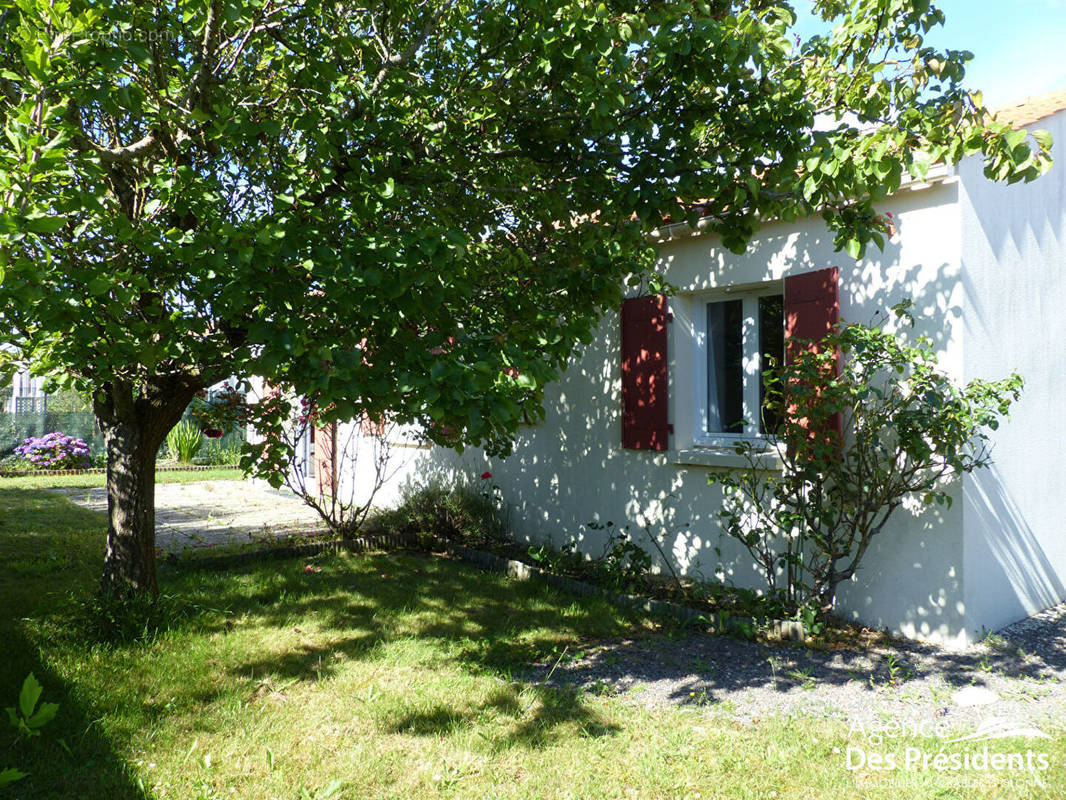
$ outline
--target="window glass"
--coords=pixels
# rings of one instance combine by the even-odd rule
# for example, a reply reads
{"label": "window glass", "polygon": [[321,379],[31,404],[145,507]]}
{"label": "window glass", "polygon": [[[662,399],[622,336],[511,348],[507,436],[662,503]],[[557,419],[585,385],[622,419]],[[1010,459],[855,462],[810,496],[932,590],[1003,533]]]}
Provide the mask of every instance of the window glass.
{"label": "window glass", "polygon": [[[758,315],[760,354],[760,371],[763,376],[772,365],[780,367],[784,356],[784,324],[783,295],[771,295],[758,298]],[[780,387],[775,387],[767,398],[767,388],[764,382],[760,379],[760,412],[759,429],[761,433],[774,433],[778,428],[782,420],[782,399],[779,391]]]}
{"label": "window glass", "polygon": [[708,405],[707,432],[743,433],[743,303],[740,299],[707,303]]}

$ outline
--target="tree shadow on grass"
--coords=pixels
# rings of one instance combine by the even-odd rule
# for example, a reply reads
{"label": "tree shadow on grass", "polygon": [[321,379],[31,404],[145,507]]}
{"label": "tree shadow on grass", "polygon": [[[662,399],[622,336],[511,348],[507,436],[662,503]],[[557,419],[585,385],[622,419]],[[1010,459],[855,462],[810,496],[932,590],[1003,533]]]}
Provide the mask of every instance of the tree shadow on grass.
{"label": "tree shadow on grass", "polygon": [[0,790],[0,797],[29,798],[36,800],[69,800],[75,798],[118,800],[146,800],[149,796],[137,781],[135,768],[116,752],[101,728],[96,714],[79,701],[76,687],[66,682],[40,658],[36,644],[28,640],[16,625],[0,624],[0,635],[4,642],[5,657],[0,664],[0,707],[14,705],[24,677],[32,672],[43,688],[40,703],[51,702],[60,704],[56,717],[42,729],[39,736],[22,740],[11,746],[13,729],[8,728],[5,720],[0,732],[0,768],[14,766],[28,776]]}
{"label": "tree shadow on grass", "polygon": [[[617,690],[645,682],[667,681],[665,697],[678,704],[715,704],[747,688],[763,688],[804,701],[813,686],[852,686],[873,695],[917,678],[933,677],[949,687],[989,684],[994,676],[1041,680],[1060,679],[1064,672],[1054,647],[1022,659],[1010,650],[951,652],[917,642],[896,642],[883,652],[856,650],[825,651],[783,646],[774,647],[726,637],[687,633],[633,637],[633,625],[601,601],[571,597],[533,582],[521,583],[450,562],[395,554],[342,559],[322,558],[323,573],[303,573],[304,562],[280,563],[272,587],[255,595],[260,607],[254,614],[260,621],[279,625],[286,616],[313,614],[322,625],[360,634],[324,648],[354,658],[369,658],[372,648],[406,637],[435,644],[435,656],[475,674],[488,674],[533,685],[542,694],[541,719],[509,737],[511,742],[528,744],[544,739],[550,729],[571,721],[595,729],[599,721],[581,716],[586,710],[580,692],[569,694],[553,710],[551,693],[605,686]],[[404,722],[412,732],[440,733],[469,723],[489,709],[457,703],[419,713]],[[288,656],[279,662],[286,675],[322,673],[322,648],[312,648],[292,661]],[[568,659],[560,658],[564,641],[573,645]],[[245,601],[234,595],[235,609]],[[271,669],[260,661],[255,669]]]}
{"label": "tree shadow on grass", "polygon": [[32,625],[61,606],[66,591],[87,591],[96,578],[103,551],[105,523],[100,515],[76,507],[57,495],[37,489],[0,488],[0,641],[4,650],[0,660],[0,709],[15,705],[23,680],[31,671],[42,687],[41,703],[59,703],[56,717],[42,728],[40,735],[13,743],[14,732],[5,719],[0,723],[0,768],[15,767],[29,776],[0,790],[0,797],[66,800],[81,798],[116,800],[143,800],[148,794],[138,785],[136,769],[117,753],[101,724],[101,709],[89,707],[85,692],[72,681],[67,681],[50,665],[63,646],[47,636],[33,635]]}
{"label": "tree shadow on grass", "polygon": [[578,727],[584,737],[593,738],[617,734],[621,729],[617,725],[607,722],[584,702],[581,691],[574,686],[562,687],[536,685],[532,687],[532,702],[523,696],[519,686],[512,684],[494,691],[485,701],[460,708],[444,704],[437,704],[427,709],[406,712],[384,727],[388,733],[436,737],[449,735],[475,723],[488,714],[499,714],[507,719],[507,732],[493,741],[495,749],[506,749],[516,745],[531,748],[540,748],[552,745],[553,733],[559,726]]}
{"label": "tree shadow on grass", "polygon": [[[388,731],[416,735],[445,735],[490,714],[508,717],[507,732],[493,745],[536,747],[549,745],[557,728],[578,726],[585,736],[610,735],[618,730],[585,701],[583,692],[558,686],[532,685],[533,702],[520,700],[521,680],[543,659],[553,657],[568,643],[634,632],[630,621],[600,600],[575,601],[535,583],[518,583],[445,560],[402,554],[347,557],[324,556],[313,563],[321,572],[307,571],[305,561],[271,562],[267,573],[262,564],[243,565],[224,574],[183,570],[171,579],[175,590],[195,603],[208,596],[214,611],[189,621],[207,635],[250,624],[277,630],[293,642],[264,655],[266,648],[231,661],[226,668],[231,678],[278,683],[312,681],[333,677],[345,660],[374,660],[391,644],[407,640],[428,645],[423,666],[431,668],[451,664],[473,674],[488,674],[508,681],[483,704],[446,703],[415,711],[406,711],[384,725]],[[196,699],[208,703],[215,698],[209,691]]]}

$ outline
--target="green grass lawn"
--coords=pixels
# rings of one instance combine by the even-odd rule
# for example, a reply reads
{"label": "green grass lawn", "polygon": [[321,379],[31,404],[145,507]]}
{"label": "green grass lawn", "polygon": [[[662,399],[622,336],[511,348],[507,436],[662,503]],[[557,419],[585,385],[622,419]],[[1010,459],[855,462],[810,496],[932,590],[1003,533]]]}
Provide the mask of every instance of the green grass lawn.
{"label": "green grass lawn", "polygon": [[322,571],[306,572],[306,561],[278,561],[221,572],[165,569],[160,577],[172,623],[147,643],[109,646],[84,641],[73,596],[91,591],[102,555],[103,520],[50,493],[6,487],[0,490],[0,625],[6,653],[0,663],[0,707],[12,704],[25,673],[33,670],[44,687],[44,700],[60,703],[59,714],[39,738],[8,747],[9,733],[0,732],[0,767],[15,764],[31,775],[7,790],[12,798],[249,798],[676,798],[1056,798],[1066,796],[1066,745],[1062,737],[1047,745],[1053,762],[1040,787],[1028,775],[847,772],[842,754],[850,741],[846,723],[775,718],[742,725],[714,706],[648,710],[619,698],[547,688],[514,680],[531,661],[549,662],[596,639],[644,635],[646,627],[596,600],[579,600],[446,561],[408,555],[328,556],[312,562]]}
{"label": "green grass lawn", "polygon": [[[104,487],[106,476],[102,473],[69,475],[30,475],[14,477],[0,477],[0,489],[80,488]],[[231,480],[243,480],[243,473],[239,469],[219,467],[214,469],[198,471],[157,471],[156,476],[156,483],[188,483],[204,481]]]}

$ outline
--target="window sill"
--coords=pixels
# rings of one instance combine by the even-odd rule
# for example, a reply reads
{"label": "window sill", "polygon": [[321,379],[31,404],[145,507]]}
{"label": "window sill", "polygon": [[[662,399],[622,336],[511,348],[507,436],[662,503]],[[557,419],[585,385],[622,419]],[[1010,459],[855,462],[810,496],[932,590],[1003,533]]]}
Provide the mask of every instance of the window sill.
{"label": "window sill", "polygon": [[[737,453],[733,446],[720,446],[716,447],[697,447],[675,451],[671,454],[671,462],[678,465],[726,469],[742,469],[750,467],[749,457]],[[772,447],[755,453],[755,464],[758,469],[768,471],[780,471],[783,467],[782,455],[777,448]]]}

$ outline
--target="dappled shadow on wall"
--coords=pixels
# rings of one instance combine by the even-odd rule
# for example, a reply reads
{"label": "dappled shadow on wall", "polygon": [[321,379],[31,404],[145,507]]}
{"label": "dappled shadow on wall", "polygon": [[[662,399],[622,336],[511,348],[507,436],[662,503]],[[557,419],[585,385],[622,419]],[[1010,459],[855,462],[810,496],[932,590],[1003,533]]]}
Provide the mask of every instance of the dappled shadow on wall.
{"label": "dappled shadow on wall", "polygon": [[[668,454],[626,450],[621,447],[620,347],[618,314],[607,314],[595,338],[546,395],[546,422],[522,429],[512,457],[489,460],[476,448],[461,455],[436,447],[405,480],[410,487],[436,483],[448,486],[458,481],[479,488],[481,472],[491,470],[520,540],[552,542],[556,547],[572,540],[584,551],[598,557],[610,531],[588,528],[587,522],[613,523],[612,532],[628,523],[633,539],[651,552],[646,536],[656,534],[677,565],[688,572],[742,586],[758,585],[758,574],[750,558],[739,545],[724,537],[717,517],[720,489],[707,485],[707,470],[672,464]],[[867,259],[857,265],[840,252],[833,255],[842,266],[842,292],[848,297],[849,321],[871,323],[875,312],[906,296],[914,299],[917,319],[915,332],[929,336],[940,349],[947,346],[957,318],[958,276],[947,263],[899,266],[900,246],[890,242],[883,253],[871,248]],[[957,582],[944,572],[931,572],[935,559],[923,557],[929,566],[915,573],[912,559],[889,559],[891,570],[872,568],[862,575],[864,587],[880,606],[897,596],[901,569],[915,574],[921,593],[901,604],[900,613],[933,622],[942,613],[956,621]],[[768,236],[754,244],[747,258],[781,261],[786,272],[827,266],[823,258],[810,255],[832,250],[825,237]],[[921,538],[934,542],[943,519],[927,511],[920,520],[906,519],[909,546]],[[715,256],[711,246],[695,242],[711,270],[721,270],[700,291],[736,281],[738,273]],[[676,371],[688,368],[671,356],[670,391],[676,391]],[[685,335],[683,320],[674,321],[673,337]],[[669,271],[672,256],[667,253],[662,261]],[[688,446],[685,442],[670,441],[673,448]]]}

